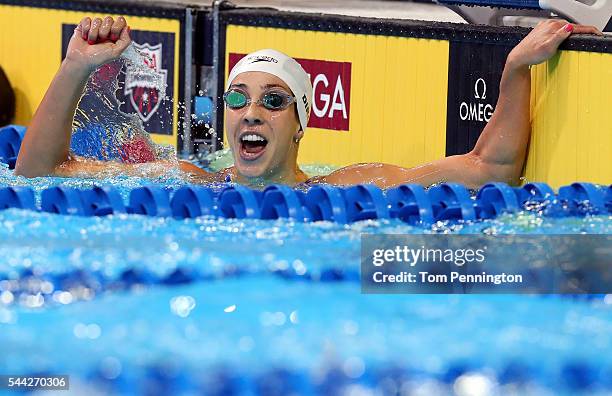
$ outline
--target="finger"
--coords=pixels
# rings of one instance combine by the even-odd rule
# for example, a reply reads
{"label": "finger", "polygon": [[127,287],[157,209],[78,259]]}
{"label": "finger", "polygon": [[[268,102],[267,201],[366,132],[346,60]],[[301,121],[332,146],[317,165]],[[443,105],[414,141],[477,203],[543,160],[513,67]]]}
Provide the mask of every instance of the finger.
{"label": "finger", "polygon": [[552,21],[556,23],[559,27],[565,26],[566,24],[571,23],[567,20],[562,18],[561,18],[552,19]]}
{"label": "finger", "polygon": [[593,26],[583,25],[575,25],[574,28],[573,34],[588,34],[603,35],[603,34],[600,30]]}
{"label": "finger", "polygon": [[81,20],[79,26],[81,29],[82,36],[81,36],[84,40],[88,40],[87,39],[91,25],[91,19],[88,17],[86,17]]}
{"label": "finger", "polygon": [[546,20],[541,22],[537,25],[539,26],[541,25],[549,29],[553,29],[553,31],[555,31],[564,26],[569,22],[563,19],[548,19]]}
{"label": "finger", "polygon": [[116,42],[119,38],[123,29],[127,26],[126,19],[121,16],[119,17],[118,17],[116,21],[112,24],[110,36],[111,41]]}
{"label": "finger", "polygon": [[98,40],[101,42],[105,41],[108,39],[112,24],[114,22],[112,17],[108,16],[106,17],[105,17],[101,25],[99,32]]}
{"label": "finger", "polygon": [[131,43],[130,32],[130,28],[129,26],[125,26],[122,30],[120,34],[119,39],[117,40],[113,49],[115,56],[119,56],[130,44]]}
{"label": "finger", "polygon": [[87,39],[89,44],[94,44],[97,42],[98,38],[99,30],[102,23],[102,22],[101,18],[94,18],[91,25],[91,29],[89,31],[88,37]]}
{"label": "finger", "polygon": [[550,41],[556,46],[560,45],[560,44],[572,34],[575,28],[573,24],[569,23],[567,23],[555,32],[553,36]]}

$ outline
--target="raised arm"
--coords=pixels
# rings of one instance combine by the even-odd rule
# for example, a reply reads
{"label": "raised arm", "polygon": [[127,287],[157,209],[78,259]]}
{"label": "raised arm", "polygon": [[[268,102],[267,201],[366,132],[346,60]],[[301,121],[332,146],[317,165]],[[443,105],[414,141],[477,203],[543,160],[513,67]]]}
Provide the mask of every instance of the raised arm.
{"label": "raised arm", "polygon": [[494,114],[484,129],[473,150],[468,155],[481,164],[474,174],[469,174],[468,183],[474,187],[490,181],[501,181],[512,184],[518,183],[526,158],[528,144],[531,131],[530,104],[531,74],[528,66],[539,64],[551,58],[557,51],[560,44],[572,34],[603,34],[594,27],[575,25],[559,20],[549,20],[542,22],[515,47],[508,56],[500,84],[500,93]]}
{"label": "raised arm", "polygon": [[530,121],[530,93],[531,83],[529,66],[544,62],[555,54],[559,45],[573,33],[581,33],[602,34],[595,27],[574,25],[558,20],[549,20],[539,24],[508,55],[500,83],[500,92],[495,111],[478,140],[473,150],[467,154],[452,156],[417,167],[409,169],[385,164],[358,164],[341,169],[319,180],[327,183],[345,185],[361,183],[373,183],[385,188],[405,183],[417,183],[426,186],[439,182],[447,181],[458,182],[473,188],[492,181],[500,181],[512,184],[518,183],[525,160],[531,128]]}
{"label": "raised arm", "polygon": [[125,19],[120,17],[115,21],[110,16],[104,19],[96,18],[92,21],[88,16],[77,26],[69,43],[66,56],[31,121],[19,152],[15,168],[15,174],[30,177],[42,176],[54,173],[55,168],[67,160],[69,151],[73,117],[79,100],[89,76],[97,67],[118,57],[127,47],[131,41]]}
{"label": "raised arm", "polygon": [[75,110],[89,76],[97,67],[118,57],[130,43],[129,29],[124,18],[120,17],[115,21],[112,17],[90,19],[86,16],[76,28],[69,43],[66,56],[33,117],[23,141],[16,163],[15,174],[31,177],[53,174],[56,168],[68,159],[73,118]]}
{"label": "raised arm", "polygon": [[30,177],[51,175],[64,176],[107,177],[120,174],[154,177],[162,175],[170,168],[177,166],[195,181],[203,182],[216,180],[214,175],[199,168],[185,161],[158,161],[154,164],[128,164],[70,158],[69,153],[73,117],[84,88],[91,73],[100,66],[119,57],[131,42],[130,31],[124,18],[119,16],[116,20],[109,16],[104,19],[87,17],[82,20],[75,30],[68,46],[67,54],[36,112],[29,126],[20,150],[15,169],[15,174]]}

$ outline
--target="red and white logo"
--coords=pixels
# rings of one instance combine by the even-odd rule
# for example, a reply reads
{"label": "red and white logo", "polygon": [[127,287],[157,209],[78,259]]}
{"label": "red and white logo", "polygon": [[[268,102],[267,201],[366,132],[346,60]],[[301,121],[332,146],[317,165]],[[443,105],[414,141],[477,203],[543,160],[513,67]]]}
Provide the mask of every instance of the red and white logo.
{"label": "red and white logo", "polygon": [[[349,131],[350,111],[351,63],[309,59],[296,59],[309,75],[313,86],[312,110],[308,126],[315,128],[343,131]],[[246,55],[244,54],[229,53],[229,69],[231,70],[236,63]]]}
{"label": "red and white logo", "polygon": [[143,55],[144,65],[128,65],[126,72],[124,94],[129,97],[130,103],[143,122],[147,122],[157,111],[164,98],[167,81],[167,70],[161,68],[162,60],[162,43],[153,46],[148,43],[141,44],[133,43],[136,49]]}

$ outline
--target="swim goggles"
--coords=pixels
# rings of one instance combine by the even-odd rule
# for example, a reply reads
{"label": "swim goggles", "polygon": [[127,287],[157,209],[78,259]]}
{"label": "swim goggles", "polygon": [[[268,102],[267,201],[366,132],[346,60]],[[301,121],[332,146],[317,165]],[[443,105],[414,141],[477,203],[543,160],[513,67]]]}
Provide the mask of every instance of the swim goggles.
{"label": "swim goggles", "polygon": [[274,91],[266,92],[259,100],[254,101],[244,92],[234,88],[224,93],[223,98],[226,105],[231,109],[241,109],[253,102],[271,111],[279,111],[287,108],[296,101],[295,97],[282,92]]}

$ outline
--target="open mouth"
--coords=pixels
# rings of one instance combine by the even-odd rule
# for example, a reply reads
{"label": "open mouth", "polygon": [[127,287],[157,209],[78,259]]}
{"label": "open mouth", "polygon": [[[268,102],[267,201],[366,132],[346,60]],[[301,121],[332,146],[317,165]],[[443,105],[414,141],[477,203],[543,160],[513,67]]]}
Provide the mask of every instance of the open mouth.
{"label": "open mouth", "polygon": [[256,159],[262,155],[268,143],[267,139],[260,135],[255,133],[246,133],[241,136],[239,140],[240,144],[240,154],[243,159],[251,161]]}

